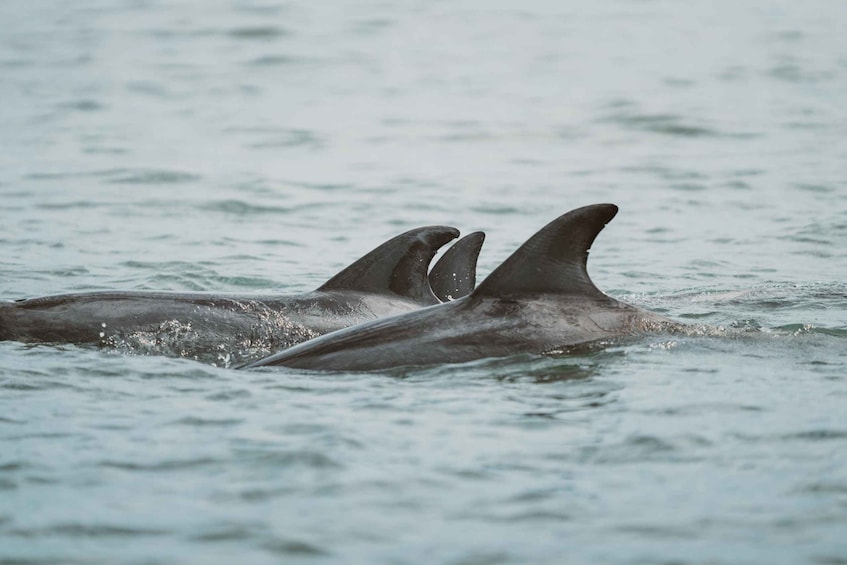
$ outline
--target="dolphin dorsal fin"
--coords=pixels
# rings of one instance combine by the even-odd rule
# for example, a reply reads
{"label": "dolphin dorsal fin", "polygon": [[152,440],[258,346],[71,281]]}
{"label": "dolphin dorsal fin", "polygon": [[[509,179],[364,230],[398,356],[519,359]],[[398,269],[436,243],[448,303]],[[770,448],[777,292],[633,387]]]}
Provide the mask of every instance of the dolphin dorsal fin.
{"label": "dolphin dorsal fin", "polygon": [[440,301],[445,302],[462,297],[473,291],[476,283],[476,270],[478,257],[486,235],[482,232],[473,232],[453,244],[436,263],[429,274],[429,281],[433,291]]}
{"label": "dolphin dorsal fin", "polygon": [[616,215],[618,208],[612,204],[596,204],[573,210],[552,221],[528,240],[482,282],[471,295],[481,297],[499,297],[532,294],[564,294],[606,297],[592,282],[587,272],[586,267],[589,250],[596,237],[608,222]]}
{"label": "dolphin dorsal fin", "polygon": [[439,249],[448,242],[458,237],[459,231],[455,228],[447,226],[427,226],[410,230],[387,241],[358,260],[337,274],[316,290],[323,291],[336,291],[341,290],[356,291],[380,294],[394,294],[414,301],[424,305],[429,305],[439,303],[429,285],[427,273],[430,262]]}

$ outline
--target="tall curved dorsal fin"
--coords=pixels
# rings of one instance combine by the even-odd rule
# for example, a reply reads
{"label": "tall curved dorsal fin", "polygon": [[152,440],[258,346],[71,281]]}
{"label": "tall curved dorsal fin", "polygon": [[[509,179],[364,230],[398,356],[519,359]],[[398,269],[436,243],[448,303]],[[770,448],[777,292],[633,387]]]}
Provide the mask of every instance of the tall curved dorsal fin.
{"label": "tall curved dorsal fin", "polygon": [[482,232],[473,232],[453,244],[436,263],[429,274],[429,281],[433,291],[440,301],[445,302],[462,297],[473,291],[476,283],[476,270],[478,257],[486,235]]}
{"label": "tall curved dorsal fin", "polygon": [[596,204],[572,210],[551,222],[535,234],[497,268],[478,286],[471,296],[497,297],[533,294],[563,294],[602,297],[606,296],[591,282],[586,267],[589,249],[598,234],[617,213],[618,207],[612,204]]}
{"label": "tall curved dorsal fin", "polygon": [[367,254],[337,274],[316,290],[323,291],[349,290],[379,294],[394,294],[427,305],[439,303],[429,285],[427,273],[430,262],[439,249],[448,242],[458,237],[459,231],[455,228],[447,226],[426,226],[408,231],[389,240]]}

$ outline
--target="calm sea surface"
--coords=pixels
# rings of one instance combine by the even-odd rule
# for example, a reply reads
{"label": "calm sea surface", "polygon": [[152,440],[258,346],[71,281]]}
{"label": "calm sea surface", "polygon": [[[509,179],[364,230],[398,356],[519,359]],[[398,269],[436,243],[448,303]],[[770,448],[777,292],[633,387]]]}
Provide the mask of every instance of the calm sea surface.
{"label": "calm sea surface", "polygon": [[377,374],[323,375],[290,370],[235,371],[190,360],[91,349],[0,343],[0,564],[120,563],[664,564],[847,564],[847,3],[840,0],[737,2],[479,0],[366,2],[7,0],[0,3],[0,300],[97,289],[296,293],[313,289],[358,256],[401,231],[430,223],[488,232],[479,267],[483,277],[540,227],[572,207],[614,201],[622,210],[595,243],[588,268],[599,287],[621,299],[685,322],[726,328],[703,336],[656,336],[565,359],[523,357]]}

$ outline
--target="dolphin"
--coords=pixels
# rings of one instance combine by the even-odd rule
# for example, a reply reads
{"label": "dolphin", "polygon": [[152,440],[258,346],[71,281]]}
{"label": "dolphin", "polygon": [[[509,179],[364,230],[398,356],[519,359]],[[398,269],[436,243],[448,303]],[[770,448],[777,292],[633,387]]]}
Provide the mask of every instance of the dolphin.
{"label": "dolphin", "polygon": [[675,326],[674,322],[609,297],[594,285],[586,270],[589,249],[599,233],[619,210],[614,204],[597,204],[573,210],[554,220],[529,239],[467,296],[451,302],[350,327],[324,335],[239,368],[278,366],[329,371],[369,371],[408,365],[428,365],[463,362],[522,354],[541,354],[563,352],[575,347],[607,339],[665,330]]}
{"label": "dolphin", "polygon": [[[344,269],[314,291],[299,295],[277,296],[155,292],[95,292],[59,295],[0,303],[0,339],[34,343],[65,343],[111,347],[130,352],[189,357],[227,366],[266,355],[274,351],[347,326],[440,303],[430,285],[427,270],[438,249],[460,234],[454,227],[428,226],[410,230],[389,240]],[[455,250],[451,248],[437,264],[437,273],[449,271],[466,280],[475,276],[476,256],[479,251],[475,236]],[[437,275],[433,280],[442,294],[461,292],[456,281]]]}
{"label": "dolphin", "polygon": [[433,292],[441,302],[448,302],[467,295],[474,289],[476,282],[476,270],[477,262],[485,237],[485,233],[477,231],[467,235],[452,245],[436,263],[430,272],[428,278]]}

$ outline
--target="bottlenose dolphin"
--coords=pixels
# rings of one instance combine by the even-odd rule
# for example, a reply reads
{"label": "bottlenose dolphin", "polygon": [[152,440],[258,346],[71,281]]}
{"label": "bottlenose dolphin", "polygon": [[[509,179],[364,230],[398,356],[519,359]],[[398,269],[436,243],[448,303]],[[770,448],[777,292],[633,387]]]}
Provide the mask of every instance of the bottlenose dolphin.
{"label": "bottlenose dolphin", "polygon": [[332,371],[367,371],[406,365],[428,365],[460,362],[525,353],[538,354],[551,353],[600,340],[672,328],[676,323],[606,296],[593,284],[586,270],[589,249],[599,232],[616,215],[618,208],[612,204],[598,204],[577,209],[562,215],[535,234],[467,296],[451,302],[350,327],[324,335],[244,366],[250,368],[272,365]]}
{"label": "bottlenose dolphin", "polygon": [[473,232],[453,244],[436,263],[430,272],[428,278],[433,291],[440,301],[446,302],[460,298],[468,294],[474,289],[476,282],[476,269],[478,257],[485,237],[484,232]]}
{"label": "bottlenose dolphin", "polygon": [[[427,226],[408,231],[389,240],[344,269],[313,292],[292,296],[216,295],[200,293],[138,292],[95,292],[50,296],[0,304],[0,339],[26,342],[87,344],[112,347],[131,352],[180,356],[227,365],[252,359],[343,327],[439,303],[428,281],[427,269],[438,249],[459,235],[457,229],[446,226]],[[456,273],[463,279],[474,276],[478,246],[470,245],[477,239],[471,238],[439,261],[440,269]],[[460,292],[457,282],[437,275],[435,283],[440,292],[446,294]]]}

